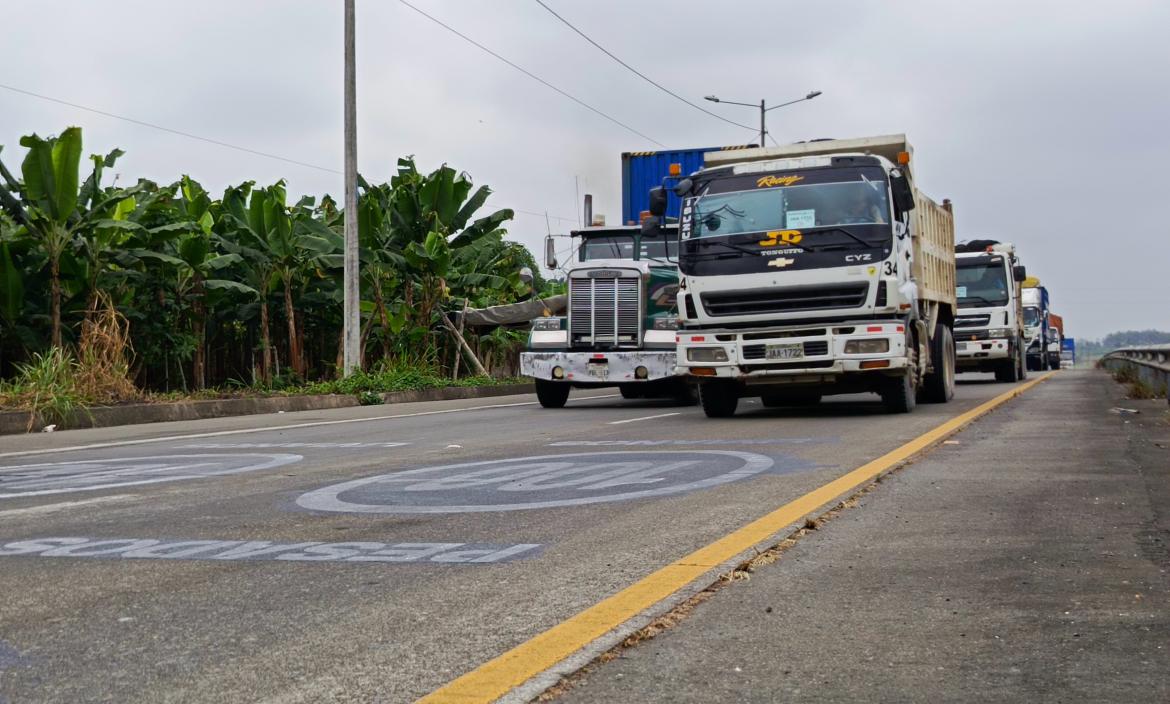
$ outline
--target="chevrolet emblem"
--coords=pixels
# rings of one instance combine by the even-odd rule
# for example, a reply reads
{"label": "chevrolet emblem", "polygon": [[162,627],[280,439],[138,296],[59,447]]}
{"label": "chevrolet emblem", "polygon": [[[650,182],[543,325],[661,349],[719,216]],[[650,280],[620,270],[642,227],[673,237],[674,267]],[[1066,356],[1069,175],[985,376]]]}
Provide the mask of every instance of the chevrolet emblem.
{"label": "chevrolet emblem", "polygon": [[773,259],[768,262],[768,266],[782,268],[794,263],[795,263],[795,260],[781,257]]}

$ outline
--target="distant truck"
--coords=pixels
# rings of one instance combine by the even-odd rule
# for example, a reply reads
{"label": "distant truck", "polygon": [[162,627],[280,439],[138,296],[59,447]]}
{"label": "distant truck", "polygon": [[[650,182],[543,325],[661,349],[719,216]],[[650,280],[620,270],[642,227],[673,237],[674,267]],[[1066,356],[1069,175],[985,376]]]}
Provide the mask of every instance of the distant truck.
{"label": "distant truck", "polygon": [[[693,403],[693,390],[676,373],[675,357],[677,317],[676,299],[678,284],[676,226],[664,227],[649,236],[636,226],[606,227],[588,227],[571,233],[576,245],[567,269],[568,295],[567,315],[537,318],[533,321],[527,351],[521,354],[521,374],[534,379],[538,400],[544,408],[563,408],[572,388],[618,387],[623,397],[673,397],[680,401]],[[550,269],[558,266],[551,236],[546,242],[546,264]]]}
{"label": "distant truck", "polygon": [[1070,368],[1076,365],[1076,346],[1074,338],[1066,337],[1062,339],[1061,362],[1060,366],[1063,368]]}
{"label": "distant truck", "polygon": [[[703,168],[678,182],[672,190],[684,200],[680,214],[679,372],[699,384],[700,400],[707,417],[733,416],[740,397],[761,397],[764,406],[803,405],[818,403],[825,394],[877,392],[890,412],[910,412],[919,400],[945,402],[953,397],[955,352],[952,328],[955,312],[954,228],[950,202],[938,206],[915,187],[911,171],[912,149],[903,134],[847,140],[821,140],[785,146],[706,153]],[[657,218],[667,213],[668,195],[661,186],[651,191],[650,211]],[[644,223],[649,233],[658,227],[656,218]]]}
{"label": "distant truck", "polygon": [[1049,319],[1049,293],[1036,277],[1028,277],[1024,282],[1023,297],[1026,346],[1026,358],[1028,369],[1034,371],[1043,371],[1049,369],[1049,360],[1048,351],[1051,334]]}
{"label": "distant truck", "polygon": [[956,245],[956,294],[959,310],[955,323],[958,371],[994,372],[999,382],[1016,382],[1026,377],[1025,342],[1021,283],[1026,279],[1026,268],[1020,263],[1014,245],[993,240],[975,240]]}
{"label": "distant truck", "polygon": [[[650,189],[662,185],[665,179],[678,178],[698,170],[703,166],[703,155],[707,153],[750,148],[756,145],[744,145],[672,150],[627,152],[621,154],[622,170],[622,222],[626,225],[638,225],[649,208],[648,198]],[[664,214],[669,219],[677,219],[681,202],[677,195],[668,192],[667,208]]]}
{"label": "distant truck", "polygon": [[1064,331],[1063,321],[1062,317],[1050,311],[1049,312],[1049,337],[1047,343],[1048,363],[1049,369],[1059,369],[1061,366],[1061,354],[1063,345]]}

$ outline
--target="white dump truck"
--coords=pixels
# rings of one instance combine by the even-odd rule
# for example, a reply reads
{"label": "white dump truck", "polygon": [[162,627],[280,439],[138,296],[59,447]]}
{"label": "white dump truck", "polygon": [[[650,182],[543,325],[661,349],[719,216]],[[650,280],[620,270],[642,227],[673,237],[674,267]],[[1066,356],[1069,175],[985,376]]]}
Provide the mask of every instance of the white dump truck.
{"label": "white dump truck", "polygon": [[994,372],[999,382],[1014,382],[1025,378],[1027,339],[1025,335],[1022,291],[1021,284],[1026,279],[1026,269],[1019,261],[1013,244],[983,239],[962,243],[956,247],[956,293],[959,310],[954,329],[957,347],[957,371]]}
{"label": "white dump truck", "polygon": [[[956,310],[953,213],[948,200],[938,205],[917,189],[913,177],[912,149],[903,134],[855,139],[814,141],[778,147],[707,153],[703,168],[678,182],[673,191],[685,199],[679,223],[679,372],[698,384],[703,408],[708,417],[733,416],[740,397],[761,397],[765,407],[818,403],[824,394],[876,392],[891,412],[910,412],[919,400],[944,403],[954,396],[955,351],[952,328]],[[665,189],[651,193],[651,214],[665,211]],[[653,218],[643,225],[650,230],[658,226]]]}

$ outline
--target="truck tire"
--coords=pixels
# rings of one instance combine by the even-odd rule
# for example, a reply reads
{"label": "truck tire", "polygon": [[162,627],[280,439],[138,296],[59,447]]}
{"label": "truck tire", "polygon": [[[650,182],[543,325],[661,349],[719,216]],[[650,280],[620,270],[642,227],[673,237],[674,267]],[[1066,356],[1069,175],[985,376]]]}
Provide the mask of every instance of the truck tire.
{"label": "truck tire", "polygon": [[886,379],[879,393],[883,404],[890,413],[909,413],[916,407],[918,390],[915,383],[915,376],[917,372],[917,346],[913,335],[908,325],[905,342],[908,364],[904,374],[899,377]]}
{"label": "truck tire", "polygon": [[995,372],[995,377],[998,382],[1011,383],[1017,383],[1025,372],[1026,365],[1021,347],[1016,344],[1013,357],[1002,361]]}
{"label": "truck tire", "polygon": [[908,413],[913,411],[917,404],[917,393],[912,383],[912,371],[908,370],[901,377],[888,379],[886,387],[879,393],[886,410],[892,413]]}
{"label": "truck tire", "polygon": [[699,399],[705,415],[710,418],[724,418],[734,416],[738,403],[738,390],[734,384],[726,382],[710,382],[699,385]]}
{"label": "truck tire", "polygon": [[630,384],[621,384],[619,387],[620,394],[625,399],[638,399],[644,397],[644,393],[640,385]]}
{"label": "truck tire", "polygon": [[538,400],[542,407],[552,409],[565,407],[571,388],[568,383],[560,383],[536,378],[535,383],[536,393]]}
{"label": "truck tire", "polygon": [[788,393],[770,394],[761,397],[761,404],[766,407],[770,408],[783,407],[801,407],[814,406],[820,403],[822,399],[822,394],[815,392],[786,392]]}
{"label": "truck tire", "polygon": [[922,403],[945,403],[953,399],[955,388],[955,345],[951,329],[940,322],[937,326],[931,344],[931,358],[934,365],[934,371],[926,375],[920,394]]}

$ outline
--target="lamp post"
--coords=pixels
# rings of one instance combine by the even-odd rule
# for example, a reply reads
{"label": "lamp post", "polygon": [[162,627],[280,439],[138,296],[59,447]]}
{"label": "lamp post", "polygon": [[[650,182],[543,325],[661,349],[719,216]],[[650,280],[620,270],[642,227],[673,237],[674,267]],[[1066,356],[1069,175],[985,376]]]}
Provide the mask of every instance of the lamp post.
{"label": "lamp post", "polygon": [[822,91],[811,91],[804,97],[769,107],[766,106],[765,100],[761,99],[758,105],[754,103],[748,103],[724,100],[712,95],[705,96],[706,100],[717,103],[722,103],[752,107],[758,107],[760,111],[760,146],[764,148],[767,133],[765,121],[767,112],[785,106],[812,99],[822,94]]}

